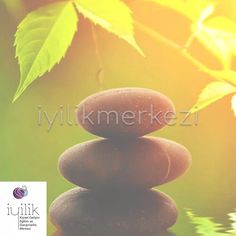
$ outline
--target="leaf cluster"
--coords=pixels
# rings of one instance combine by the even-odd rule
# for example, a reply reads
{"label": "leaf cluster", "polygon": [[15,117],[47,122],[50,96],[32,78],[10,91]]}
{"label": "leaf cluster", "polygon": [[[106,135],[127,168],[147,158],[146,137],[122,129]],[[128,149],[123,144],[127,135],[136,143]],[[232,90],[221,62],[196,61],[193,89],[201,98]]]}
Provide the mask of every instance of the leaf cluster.
{"label": "leaf cluster", "polygon": [[[21,78],[20,83],[13,100],[14,102],[19,97],[32,82],[53,68],[65,55],[70,45],[77,30],[79,19],[81,14],[95,24],[124,40],[128,43],[142,55],[143,53],[136,41],[134,35],[134,22],[138,27],[143,25],[133,19],[131,11],[125,3],[120,0],[67,0],[51,4],[38,9],[28,14],[18,27],[15,38],[16,54],[20,67]],[[217,16],[214,14],[218,3],[217,0],[141,0],[151,2],[172,9],[190,20],[192,33],[183,48],[158,33],[144,27],[140,27],[147,33],[154,37],[158,36],[161,41],[180,50],[181,53],[195,65],[213,78],[215,80],[204,88],[200,95],[198,100],[191,110],[192,113],[196,112],[229,94],[236,94],[236,73],[232,68],[232,62],[236,55],[236,23],[232,20],[224,16]],[[211,53],[218,59],[222,66],[222,70],[214,70],[206,66],[191,55],[189,50],[194,40],[198,40]],[[236,96],[232,97],[232,108],[236,115]]]}

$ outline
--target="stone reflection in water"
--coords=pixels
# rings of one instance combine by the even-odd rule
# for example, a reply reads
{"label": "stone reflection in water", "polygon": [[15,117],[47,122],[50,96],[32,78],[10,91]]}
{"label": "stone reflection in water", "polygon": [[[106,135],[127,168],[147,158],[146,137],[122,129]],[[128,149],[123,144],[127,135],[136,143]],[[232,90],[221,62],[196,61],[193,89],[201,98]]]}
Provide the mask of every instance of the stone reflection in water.
{"label": "stone reflection in water", "polygon": [[[174,236],[176,235],[170,232],[164,231],[160,232],[155,233],[157,234],[141,234],[137,235],[139,234],[134,235],[130,234],[129,235],[123,234],[121,235],[113,234],[110,236]],[[60,231],[58,231],[52,236],[86,236],[88,235],[77,234],[76,232],[74,233],[63,231],[64,232]],[[101,235],[96,235],[99,236]]]}
{"label": "stone reflection in water", "polygon": [[174,224],[176,220],[177,214],[175,203],[166,194],[152,190],[138,191],[123,193],[111,191],[106,193],[76,188],[65,193],[58,198],[52,205],[50,210],[51,220],[62,232],[57,235],[80,236],[111,236],[154,235]]}

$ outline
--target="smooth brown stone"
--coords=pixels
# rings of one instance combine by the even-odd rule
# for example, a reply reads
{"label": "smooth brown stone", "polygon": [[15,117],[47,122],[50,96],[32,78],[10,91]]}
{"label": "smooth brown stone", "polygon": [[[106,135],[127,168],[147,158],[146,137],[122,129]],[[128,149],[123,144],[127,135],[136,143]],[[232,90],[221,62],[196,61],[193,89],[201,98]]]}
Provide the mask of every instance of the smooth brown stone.
{"label": "smooth brown stone", "polygon": [[[103,236],[105,235],[93,234],[95,235],[85,233],[81,234],[80,232],[75,229],[73,230],[74,229],[65,230],[61,229],[61,230],[54,233],[53,236]],[[162,232],[157,232],[153,234],[154,233],[149,234],[145,233],[146,234],[130,234],[118,233],[114,234],[114,233],[110,236],[174,236],[174,234],[170,232],[166,231],[160,231]]]}
{"label": "smooth brown stone", "polygon": [[163,138],[146,137],[142,137],[127,141],[103,139],[82,143],[68,149],[61,156],[59,162],[59,168],[62,175],[71,182],[79,186],[89,189],[105,189],[109,188],[122,189],[148,189],[168,182],[183,174],[187,169],[191,162],[191,156],[187,149],[181,145]]}
{"label": "smooth brown stone", "polygon": [[77,188],[63,194],[53,202],[50,208],[50,217],[53,224],[62,232],[76,232],[76,235],[86,236],[88,235],[92,236],[131,235],[145,235],[154,234],[167,229],[173,225],[176,221],[178,213],[175,204],[172,199],[171,199],[163,193],[150,190],[139,192],[116,192],[112,191],[104,193],[100,192],[94,192],[90,190],[84,190]]}
{"label": "smooth brown stone", "polygon": [[[169,98],[158,92],[150,89],[140,88],[119,88],[104,91],[90,96],[79,104],[77,114],[78,120],[82,127],[91,133],[103,137],[113,138],[116,137],[137,137],[145,135],[157,130],[167,125],[170,121],[171,116],[173,116],[174,108],[173,104]],[[156,115],[157,120],[153,117]]]}

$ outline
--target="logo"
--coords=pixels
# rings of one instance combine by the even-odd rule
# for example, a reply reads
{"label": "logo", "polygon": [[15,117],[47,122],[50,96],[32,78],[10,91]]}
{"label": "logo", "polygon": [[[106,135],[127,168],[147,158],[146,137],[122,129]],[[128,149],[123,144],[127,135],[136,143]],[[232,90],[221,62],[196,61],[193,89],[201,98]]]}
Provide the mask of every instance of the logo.
{"label": "logo", "polygon": [[47,183],[39,181],[34,182],[32,181],[22,182],[0,181],[0,236],[47,236]]}
{"label": "logo", "polygon": [[13,196],[17,199],[21,199],[27,196],[28,194],[27,186],[23,185],[25,186],[15,188],[13,192]]}

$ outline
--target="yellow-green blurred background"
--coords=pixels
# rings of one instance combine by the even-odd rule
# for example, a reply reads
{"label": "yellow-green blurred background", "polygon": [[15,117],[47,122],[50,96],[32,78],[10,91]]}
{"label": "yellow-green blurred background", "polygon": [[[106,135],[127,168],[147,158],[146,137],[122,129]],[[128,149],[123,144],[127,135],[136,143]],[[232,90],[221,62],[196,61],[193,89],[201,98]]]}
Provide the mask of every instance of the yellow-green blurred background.
{"label": "yellow-green blurred background", "polygon": [[[49,73],[34,82],[16,103],[11,103],[15,91],[19,82],[20,75],[13,45],[16,28],[19,20],[25,15],[15,9],[18,14],[13,13],[0,1],[0,171],[0,181],[48,181],[48,206],[60,194],[74,186],[61,177],[57,169],[57,161],[59,156],[64,150],[73,145],[90,139],[95,138],[77,126],[60,125],[59,119],[48,133],[45,119],[42,126],[38,126],[38,105],[52,117],[56,111],[60,111],[60,106],[70,106],[72,119],[75,106],[85,97],[102,89],[129,86],[152,88],[169,96],[175,103],[177,112],[188,110],[195,102],[202,88],[213,79],[197,69],[179,53],[137,29],[135,33],[138,42],[145,54],[145,58],[141,56],[127,43],[98,27],[95,28],[103,69],[103,83],[99,82],[98,73],[100,66],[95,51],[95,45],[92,37],[91,24],[81,16],[77,34],[64,60]],[[230,109],[230,95],[212,105],[199,113],[199,125],[187,127],[177,125],[173,127],[168,127],[152,135],[169,138],[185,145],[192,152],[193,162],[191,169],[180,179],[159,188],[176,200],[181,213],[179,220],[172,231],[178,236],[196,235],[196,228],[186,215],[186,209],[192,209],[194,213],[200,216],[213,217],[214,221],[228,227],[230,223],[227,214],[236,210],[236,174],[235,167],[236,147],[235,143],[236,131],[236,119]],[[184,44],[190,33],[188,21],[177,13],[148,2],[134,1],[127,1],[134,14],[135,19],[167,36],[180,44]],[[232,0],[221,1],[216,14],[224,14],[236,21],[236,2]],[[197,56],[207,64],[214,68],[219,66],[216,60],[200,45],[196,43],[193,49]],[[26,12],[50,1],[44,0],[22,0]],[[48,226],[48,235],[51,235],[54,229],[49,221]],[[228,234],[204,234],[211,236]],[[179,123],[184,115],[179,115]]]}

